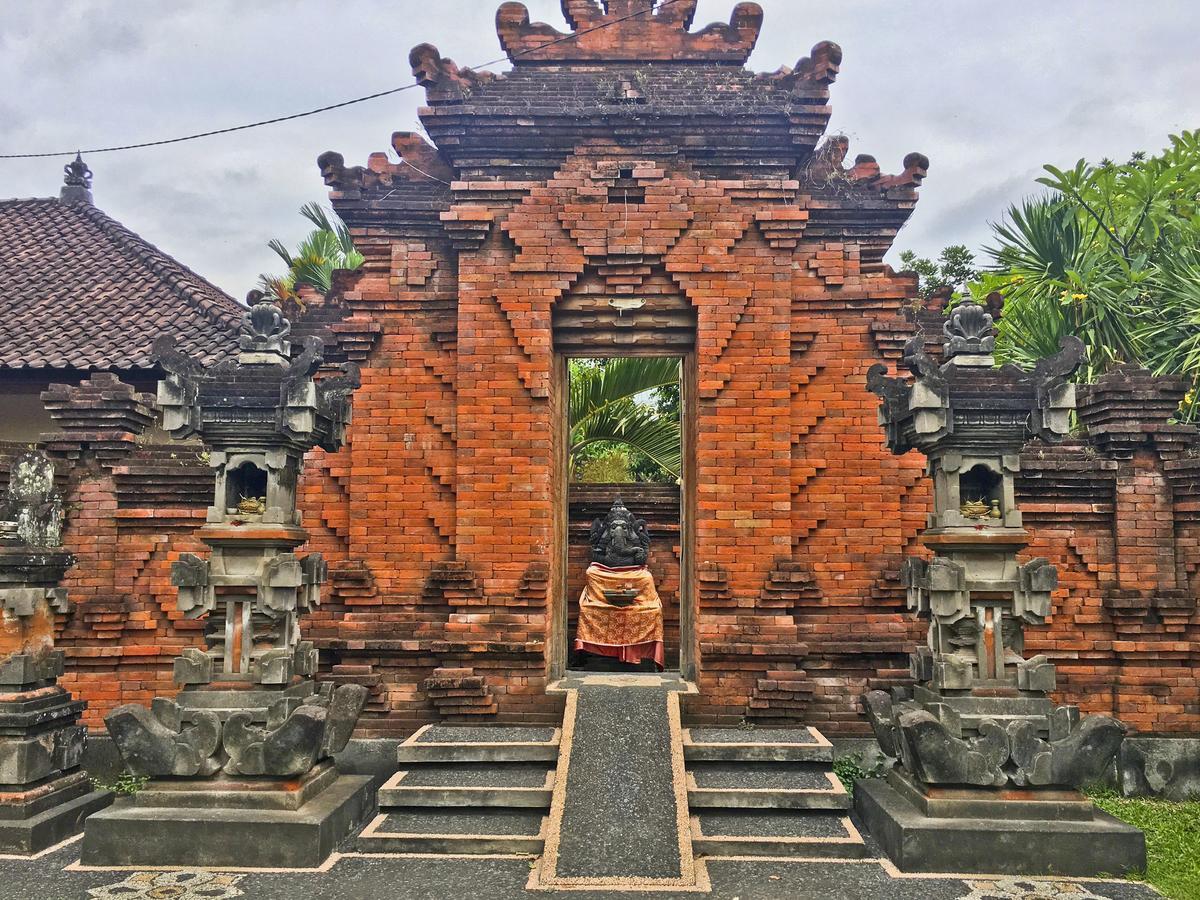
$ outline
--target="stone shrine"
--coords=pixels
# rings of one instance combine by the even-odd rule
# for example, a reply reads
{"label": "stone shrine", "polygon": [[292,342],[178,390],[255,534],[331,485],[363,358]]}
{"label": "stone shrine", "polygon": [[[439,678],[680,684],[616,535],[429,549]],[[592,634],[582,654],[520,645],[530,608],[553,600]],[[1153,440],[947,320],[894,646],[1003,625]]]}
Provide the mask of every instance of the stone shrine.
{"label": "stone shrine", "polygon": [[62,499],[54,489],[54,469],[48,460],[38,452],[26,452],[15,460],[9,472],[6,498],[0,501],[0,852],[35,854],[78,832],[84,817],[109,803],[110,793],[94,789],[86,773],[80,769],[88,730],[77,722],[86,705],[56,683],[63,672],[63,653],[55,648],[55,618],[70,611],[66,590],[59,585],[75,557],[61,547]]}
{"label": "stone shrine", "polygon": [[915,688],[870,692],[863,698],[869,722],[884,753],[899,760],[884,782],[860,782],[855,803],[866,824],[902,870],[1092,875],[1145,869],[1143,834],[1096,809],[1077,789],[1100,780],[1114,762],[1127,728],[1106,714],[1082,717],[1077,706],[1056,704],[1048,695],[1056,688],[1055,667],[1044,655],[1025,658],[1024,627],[1044,623],[1051,613],[1051,593],[1058,585],[1057,569],[1042,557],[1021,564],[1016,556],[1031,542],[1014,496],[1022,446],[1031,438],[1057,444],[1070,430],[1076,388],[1068,380],[1083,361],[1083,344],[1067,337],[1059,354],[1038,363],[1032,373],[1011,365],[995,368],[993,319],[983,306],[968,302],[956,306],[944,323],[945,361],[939,367],[925,351],[922,333],[905,347],[904,361],[915,379],[887,377],[885,366],[875,366],[868,375],[868,388],[882,398],[880,418],[893,454],[916,449],[927,457],[935,502],[921,541],[933,558],[909,557],[902,570],[910,610],[929,621],[928,641],[910,657]]}
{"label": "stone shrine", "polygon": [[158,391],[166,429],[179,439],[200,436],[215,474],[215,498],[198,537],[212,549],[207,558],[183,553],[171,569],[181,613],[205,620],[205,649],[188,649],[175,660],[174,681],[185,686],[175,699],[156,698],[149,709],[132,703],[107,716],[106,725],[130,773],[149,780],[135,796],[88,820],[82,858],[90,864],[317,866],[370,809],[367,777],[339,775],[331,759],[349,740],[367,695],[364,686],[316,684],[317,651],[300,635],[299,616],[318,605],[326,568],[319,553],[298,557],[294,551],[308,540],[296,508],[296,487],[305,453],[314,446],[336,451],[350,416],[349,396],[360,383],[355,365],[314,380],[323,358],[322,341],[310,336],[296,355],[291,354],[289,320],[253,292],[235,359],[208,369],[176,350],[170,337],[155,345],[160,363],[169,374]]}

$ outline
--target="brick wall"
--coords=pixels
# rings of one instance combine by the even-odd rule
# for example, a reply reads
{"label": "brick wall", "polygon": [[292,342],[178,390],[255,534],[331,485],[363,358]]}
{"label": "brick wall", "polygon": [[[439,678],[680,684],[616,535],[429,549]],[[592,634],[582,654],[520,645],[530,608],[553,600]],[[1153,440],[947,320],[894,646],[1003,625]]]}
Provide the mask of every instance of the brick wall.
{"label": "brick wall", "polygon": [[[865,733],[856,702],[863,689],[904,682],[908,650],[923,637],[923,625],[905,615],[897,569],[921,527],[929,501],[918,458],[885,456],[860,374],[872,359],[897,355],[899,341],[882,341],[880,327],[852,333],[843,320],[838,329],[809,325],[804,370],[793,369],[789,555],[757,556],[767,572],[757,590],[737,586],[733,557],[754,544],[698,534],[698,619],[701,693],[689,702],[693,720],[801,720],[838,735]],[[1062,575],[1048,624],[1028,631],[1027,652],[1048,655],[1059,666],[1059,698],[1118,716],[1142,733],[1188,733],[1200,728],[1197,593],[1200,582],[1200,442],[1195,429],[1167,422],[1182,385],[1120,369],[1080,394],[1082,434],[1061,447],[1033,444],[1024,452],[1017,492],[1035,542],[1026,553],[1051,559]],[[390,503],[418,509],[405,489],[371,495],[371,480],[389,484],[395,464],[382,454],[384,475],[363,472],[362,496],[353,491],[360,435],[372,447],[369,413],[356,420],[347,452],[310,457],[305,483],[307,525],[334,565],[325,603],[305,624],[323,646],[323,678],[366,683],[373,691],[361,733],[399,736],[432,719],[490,718],[551,720],[558,702],[544,693],[546,620],[552,593],[548,566],[529,564],[510,593],[490,594],[468,561],[448,555],[423,559],[404,541],[423,534],[437,547],[433,520],[386,516]],[[45,444],[57,462],[68,515],[66,542],[79,559],[66,580],[76,610],[62,621],[59,642],[68,657],[67,685],[91,704],[87,720],[94,728],[116,704],[172,694],[171,660],[183,647],[200,645],[200,625],[177,614],[168,569],[181,552],[203,552],[193,536],[212,492],[211,472],[194,444],[146,444],[138,438],[151,411],[146,396],[99,376],[81,386],[48,392],[48,403],[62,431]],[[620,486],[625,501],[651,519],[672,641],[677,640],[677,497],[670,486]],[[575,486],[572,492],[568,600],[575,598],[585,564],[586,524],[614,491],[609,486]],[[755,498],[758,485],[741,483],[707,518]],[[915,317],[899,315],[888,334],[916,331]],[[25,445],[4,445],[0,457],[15,456]],[[798,401],[812,387],[820,402]],[[506,519],[498,509],[493,534]]]}

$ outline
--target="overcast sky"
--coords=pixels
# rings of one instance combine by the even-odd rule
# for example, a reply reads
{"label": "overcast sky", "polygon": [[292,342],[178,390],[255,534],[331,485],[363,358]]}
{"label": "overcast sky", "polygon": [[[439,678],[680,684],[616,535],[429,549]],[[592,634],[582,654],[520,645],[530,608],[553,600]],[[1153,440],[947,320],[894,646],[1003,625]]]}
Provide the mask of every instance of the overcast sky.
{"label": "overcast sky", "polygon": [[[761,72],[793,64],[819,39],[835,40],[845,51],[842,73],[833,89],[831,129],[851,136],[851,154],[872,153],[892,173],[911,149],[927,153],[932,163],[920,205],[897,245],[931,255],[948,243],[987,244],[990,222],[1035,186],[1042,163],[1071,164],[1080,157],[1125,159],[1132,150],[1158,150],[1171,132],[1200,127],[1200,3],[1195,0],[859,0],[837,3],[808,0],[760,0],[767,19],[750,67]],[[153,140],[286,114],[413,82],[406,56],[413,45],[429,40],[463,66],[501,56],[494,27],[495,0],[0,0],[0,153],[35,152]],[[172,146],[89,157],[97,205],[236,296],[242,297],[262,271],[279,268],[265,243],[274,236],[292,244],[308,230],[296,211],[304,202],[326,198],[314,159],[329,148],[360,165],[371,151],[387,149],[392,130],[414,130],[423,91],[415,90],[295,122]],[[0,197],[55,196],[65,160],[0,160]],[[735,0],[701,0],[697,25],[728,18]],[[534,17],[565,29],[557,0],[526,0]]]}

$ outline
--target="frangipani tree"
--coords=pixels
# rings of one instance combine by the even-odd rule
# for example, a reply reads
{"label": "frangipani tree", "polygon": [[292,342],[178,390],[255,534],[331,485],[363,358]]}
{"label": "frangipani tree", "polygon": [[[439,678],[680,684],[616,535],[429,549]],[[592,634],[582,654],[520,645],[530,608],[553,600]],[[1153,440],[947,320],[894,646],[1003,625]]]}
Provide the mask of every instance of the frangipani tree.
{"label": "frangipani tree", "polygon": [[[994,264],[972,288],[978,297],[997,290],[1007,298],[998,336],[998,358],[1027,366],[1057,351],[1061,337],[1072,334],[1083,340],[1088,352],[1082,376],[1091,381],[1118,363],[1138,363],[1160,374],[1180,374],[1200,384],[1200,130],[1170,137],[1170,146],[1152,158],[1138,153],[1122,166],[1106,160],[1095,166],[1082,160],[1070,171],[1046,165],[1047,176],[1038,180],[1050,191],[1011,208],[1004,221],[994,226],[997,243],[987,250]],[[1197,411],[1197,391],[1191,391],[1182,414],[1193,418]]]}

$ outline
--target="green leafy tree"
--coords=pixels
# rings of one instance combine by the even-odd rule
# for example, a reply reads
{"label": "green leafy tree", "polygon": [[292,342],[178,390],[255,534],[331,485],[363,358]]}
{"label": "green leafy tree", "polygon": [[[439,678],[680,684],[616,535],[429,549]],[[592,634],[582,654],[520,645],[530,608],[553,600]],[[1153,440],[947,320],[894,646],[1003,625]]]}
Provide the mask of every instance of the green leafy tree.
{"label": "green leafy tree", "polygon": [[638,480],[631,467],[630,455],[628,448],[612,445],[596,445],[591,446],[596,449],[596,454],[580,460],[576,470],[575,480],[586,483],[626,483]]}
{"label": "green leafy tree", "polygon": [[284,304],[302,304],[299,293],[307,287],[325,296],[332,288],[333,271],[340,269],[354,270],[362,266],[364,258],[355,248],[349,230],[331,213],[316,203],[308,203],[299,212],[316,227],[300,244],[293,254],[278,238],[270,241],[268,245],[288,267],[284,274],[278,276],[264,275],[260,277],[261,286],[268,298]]}
{"label": "green leafy tree", "polygon": [[[1094,166],[1082,160],[1069,171],[1046,165],[1047,176],[1037,180],[1050,191],[1011,207],[1004,221],[994,225],[996,244],[987,250],[993,263],[971,290],[978,296],[998,289],[1007,299],[999,329],[998,356],[1026,365],[1055,351],[1062,337],[1071,333],[1083,340],[1088,352],[1084,376],[1091,381],[1119,363],[1137,363],[1159,373],[1183,374],[1195,386],[1200,378],[1200,130],[1170,137],[1170,145],[1159,155],[1134,154],[1124,165],[1105,160]],[[1197,403],[1194,389],[1185,404],[1183,415],[1195,418]]]}
{"label": "green leafy tree", "polygon": [[679,368],[677,360],[662,358],[620,358],[608,360],[572,360],[569,405],[571,470],[573,479],[589,473],[589,480],[595,480],[598,472],[622,471],[610,461],[603,466],[592,465],[585,470],[585,465],[615,454],[622,456],[629,476],[643,480],[677,480],[681,473],[681,428],[678,414],[663,413],[653,399],[655,391],[678,386]]}
{"label": "green leafy tree", "polygon": [[949,289],[954,295],[962,294],[968,283],[979,277],[974,254],[964,245],[959,244],[944,248],[936,261],[926,257],[918,257],[914,251],[908,250],[900,254],[901,263],[906,271],[915,272],[919,278],[919,295],[926,301],[939,292]]}

